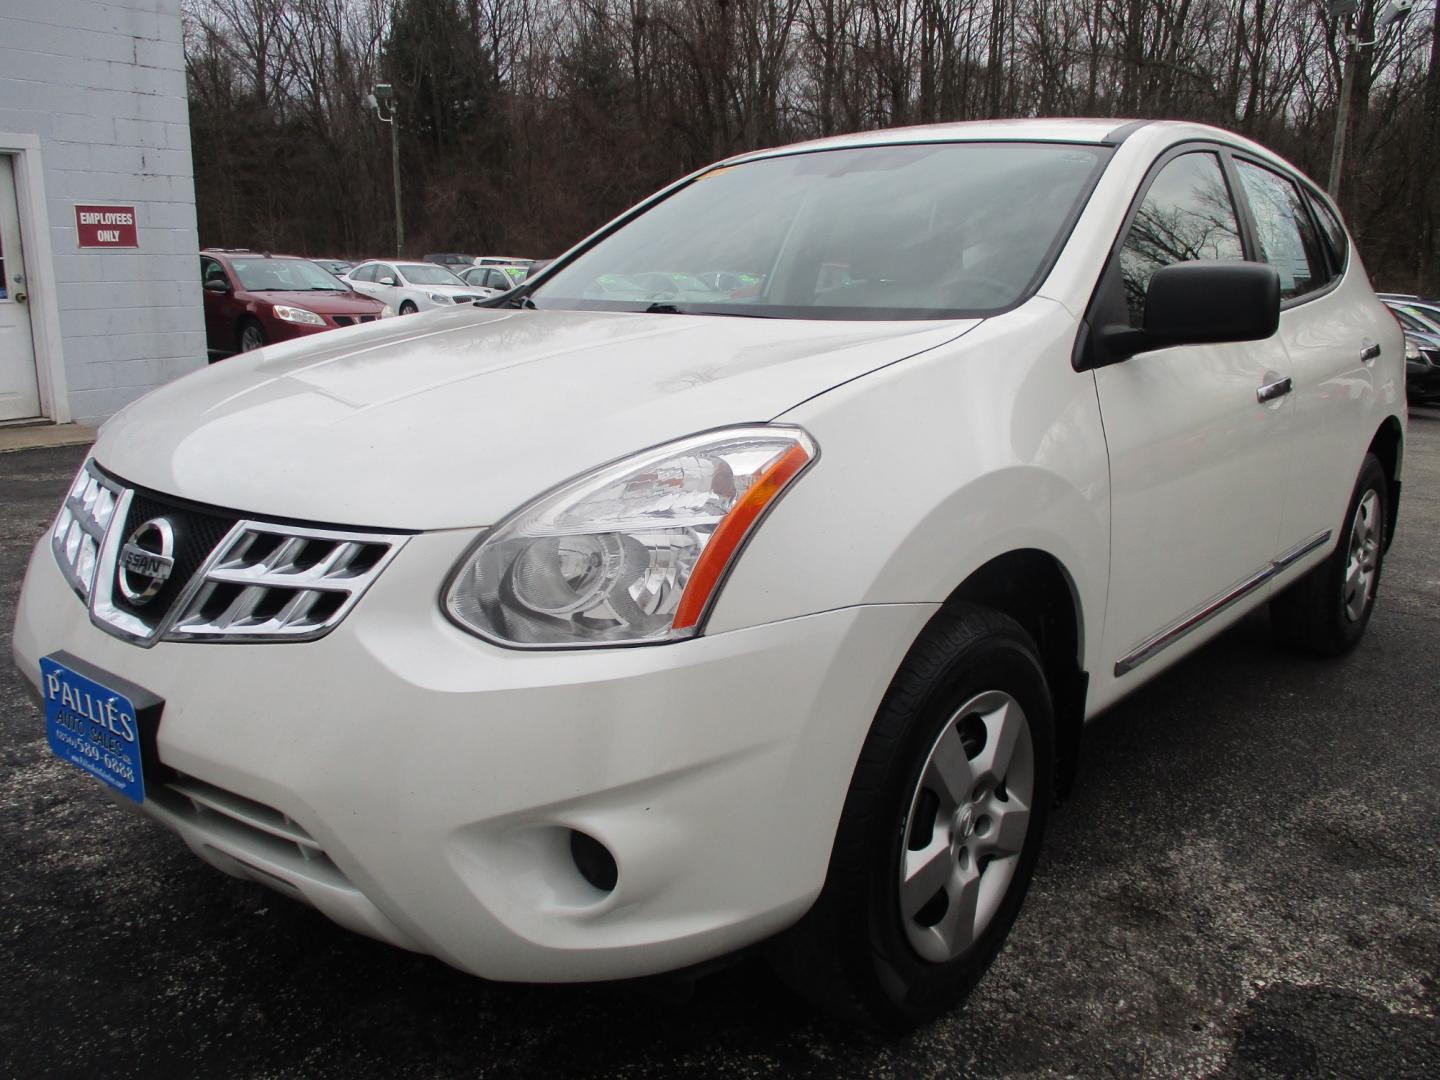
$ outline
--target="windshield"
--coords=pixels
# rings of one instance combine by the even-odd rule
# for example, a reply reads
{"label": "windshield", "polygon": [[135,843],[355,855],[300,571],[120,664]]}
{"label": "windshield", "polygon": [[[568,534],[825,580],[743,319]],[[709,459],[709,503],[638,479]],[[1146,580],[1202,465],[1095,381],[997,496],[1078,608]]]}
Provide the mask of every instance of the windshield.
{"label": "windshield", "polygon": [[240,281],[242,289],[253,292],[270,291],[348,291],[348,286],[318,265],[307,260],[287,258],[256,258],[252,259],[231,259],[231,265]]}
{"label": "windshield", "polygon": [[397,268],[408,283],[420,285],[445,285],[452,286],[463,285],[462,281],[448,269],[434,264],[403,264]]}
{"label": "windshield", "polygon": [[628,223],[552,275],[531,294],[536,306],[609,310],[657,310],[796,318],[903,319],[985,314],[1007,308],[1027,297],[1051,262],[1109,154],[1108,148],[1066,144],[1012,143],[952,143],[853,148],[789,155],[712,169]]}

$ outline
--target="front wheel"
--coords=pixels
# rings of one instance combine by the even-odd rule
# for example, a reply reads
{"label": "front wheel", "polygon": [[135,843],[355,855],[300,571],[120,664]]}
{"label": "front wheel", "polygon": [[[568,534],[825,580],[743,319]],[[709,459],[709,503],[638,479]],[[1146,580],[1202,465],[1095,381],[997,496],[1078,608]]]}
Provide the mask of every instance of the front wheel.
{"label": "front wheel", "polygon": [[241,330],[239,340],[239,351],[243,353],[261,348],[267,343],[266,336],[263,329],[258,322],[251,320],[245,323]]}
{"label": "front wheel", "polygon": [[1385,472],[1375,455],[1367,453],[1348,508],[1345,527],[1331,556],[1270,602],[1273,635],[1281,644],[1327,655],[1340,655],[1352,649],[1364,632],[1372,613],[1381,575],[1388,519],[1389,487]]}
{"label": "front wheel", "polygon": [[843,809],[826,882],[818,901],[802,922],[771,944],[771,959],[783,979],[822,1009],[884,1029],[905,1030],[949,1008],[969,992],[992,962],[1018,913],[1030,880],[1053,796],[1054,724],[1050,693],[1033,641],[1013,619],[968,605],[939,615],[910,653],[888,692],[862,750]]}
{"label": "front wheel", "polygon": [[413,314],[418,311],[416,304],[411,301],[407,300],[402,302],[398,310],[399,314],[404,315]]}

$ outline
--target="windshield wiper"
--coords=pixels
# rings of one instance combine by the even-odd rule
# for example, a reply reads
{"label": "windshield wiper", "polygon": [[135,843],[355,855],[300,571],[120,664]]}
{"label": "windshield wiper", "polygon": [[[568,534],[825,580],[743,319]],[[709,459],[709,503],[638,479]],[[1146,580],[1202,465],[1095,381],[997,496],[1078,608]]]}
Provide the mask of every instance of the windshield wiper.
{"label": "windshield wiper", "polygon": [[643,309],[643,313],[652,314],[690,314],[690,311],[670,302],[655,302]]}

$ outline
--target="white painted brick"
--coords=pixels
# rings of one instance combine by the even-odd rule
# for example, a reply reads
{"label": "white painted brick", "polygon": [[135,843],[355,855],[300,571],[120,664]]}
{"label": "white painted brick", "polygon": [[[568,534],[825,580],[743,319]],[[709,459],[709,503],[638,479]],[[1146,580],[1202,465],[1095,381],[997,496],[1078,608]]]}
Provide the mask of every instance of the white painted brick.
{"label": "white painted brick", "polygon": [[183,96],[167,97],[156,94],[118,94],[123,100],[114,112],[113,116],[171,123],[189,123],[187,99]]}
{"label": "white painted brick", "polygon": [[47,82],[54,79],[54,58],[41,54],[10,47],[8,37],[0,37],[0,69],[7,81],[11,79],[39,82]]}
{"label": "white painted brick", "polygon": [[108,145],[110,146],[94,146],[92,156],[94,169],[105,172],[117,172],[141,174],[145,172],[142,149],[136,147]]}
{"label": "white painted brick", "polygon": [[[4,107],[0,105],[0,130],[31,133],[46,137],[51,131],[53,118],[45,111]],[[0,102],[5,102],[5,90],[9,84],[0,79]]]}
{"label": "white painted brick", "polygon": [[[60,113],[54,116],[51,135],[57,140],[81,142],[92,144],[109,144],[115,141],[115,126],[112,118],[103,114],[90,114]],[[100,169],[107,168],[97,162],[93,167]]]}
{"label": "white painted brick", "polygon": [[[62,27],[73,27],[152,39],[162,38],[166,35],[161,23],[171,23],[171,19],[163,19],[152,10],[141,10],[124,0],[120,2],[105,2],[99,0],[6,0],[6,16],[0,16],[0,21],[7,17]],[[180,27],[176,20],[171,35],[179,35]]]}
{"label": "white painted brick", "polygon": [[82,171],[88,171],[92,166],[92,148],[90,144],[82,142],[64,142],[51,140],[42,148],[43,164],[48,169]]}
{"label": "white painted brick", "polygon": [[166,145],[173,149],[182,149],[188,151],[192,149],[192,139],[189,124],[168,123],[163,125],[166,133]]}
{"label": "white painted brick", "polygon": [[[129,62],[124,63],[110,62],[103,65],[93,65],[93,71],[103,80],[96,85],[108,88],[152,95],[173,93],[168,78],[173,74],[181,74],[154,67],[141,67]],[[183,85],[183,74],[180,79]]]}
{"label": "white painted brick", "polygon": [[147,203],[136,213],[141,213],[143,224],[150,229],[177,229],[186,231],[193,235],[196,228],[196,218],[193,206],[189,203],[152,201]]}
{"label": "white painted brick", "polygon": [[121,118],[113,120],[115,131],[115,142],[120,145],[153,148],[167,148],[169,140],[168,127],[174,126],[158,122]]}
{"label": "white painted brick", "polygon": [[103,279],[104,258],[93,252],[56,254],[53,263],[57,283],[92,284]]}
{"label": "white painted brick", "polygon": [[139,171],[145,174],[172,177],[182,177],[189,181],[193,178],[193,166],[190,152],[186,150],[159,149],[146,147],[141,149],[141,166]]}
{"label": "white painted brick", "polygon": [[133,388],[106,388],[100,389],[77,391],[71,393],[71,407],[77,423],[93,425],[108,417],[140,396]]}
{"label": "white painted brick", "polygon": [[143,66],[183,72],[184,68],[184,52],[180,42],[159,41],[131,38],[129,40],[133,47],[133,60]]}

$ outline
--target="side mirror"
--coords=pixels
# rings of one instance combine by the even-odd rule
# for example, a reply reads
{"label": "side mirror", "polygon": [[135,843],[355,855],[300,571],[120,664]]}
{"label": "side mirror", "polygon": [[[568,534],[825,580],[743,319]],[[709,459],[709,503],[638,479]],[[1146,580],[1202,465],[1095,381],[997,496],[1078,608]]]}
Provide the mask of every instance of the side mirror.
{"label": "side mirror", "polygon": [[1146,290],[1143,330],[1110,326],[1099,331],[1099,343],[1109,363],[1143,352],[1180,345],[1229,343],[1267,339],[1277,331],[1280,311],[1280,284],[1278,274],[1272,266],[1252,261],[1185,261],[1162,268],[1153,275]]}
{"label": "side mirror", "polygon": [[223,278],[213,277],[203,281],[203,289],[207,291],[221,293],[228,293],[230,289],[228,284]]}
{"label": "side mirror", "polygon": [[396,286],[396,280],[394,277],[386,275],[387,276],[382,276],[377,279],[377,283],[383,285],[392,286]]}

